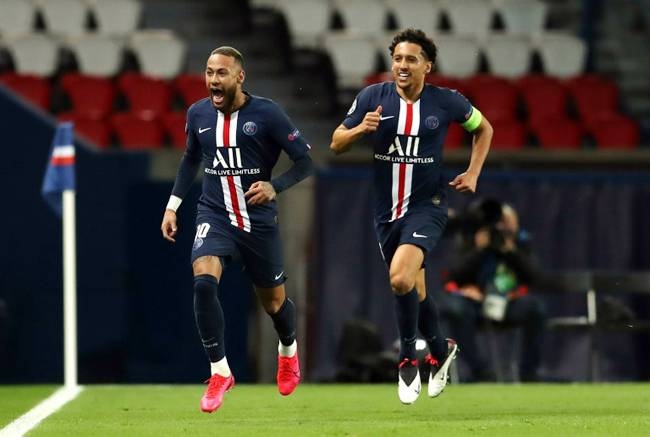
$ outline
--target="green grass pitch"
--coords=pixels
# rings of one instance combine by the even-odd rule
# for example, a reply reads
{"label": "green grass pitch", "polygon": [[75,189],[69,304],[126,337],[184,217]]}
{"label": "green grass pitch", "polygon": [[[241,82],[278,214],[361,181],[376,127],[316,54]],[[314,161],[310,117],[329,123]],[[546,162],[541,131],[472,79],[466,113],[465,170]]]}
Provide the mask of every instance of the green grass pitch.
{"label": "green grass pitch", "polygon": [[[431,399],[426,396],[426,388],[416,403],[409,406],[401,405],[397,399],[396,385],[329,385],[303,384],[289,397],[281,397],[273,385],[248,385],[240,384],[228,393],[220,410],[210,415],[199,412],[199,400],[204,387],[196,385],[149,385],[87,386],[79,396],[30,432],[30,436],[160,436],[187,435],[254,436],[395,436],[404,435],[484,436],[650,436],[650,384],[537,384],[515,385],[473,384],[448,386],[439,398]],[[25,412],[56,389],[52,386],[0,386],[0,429]]]}

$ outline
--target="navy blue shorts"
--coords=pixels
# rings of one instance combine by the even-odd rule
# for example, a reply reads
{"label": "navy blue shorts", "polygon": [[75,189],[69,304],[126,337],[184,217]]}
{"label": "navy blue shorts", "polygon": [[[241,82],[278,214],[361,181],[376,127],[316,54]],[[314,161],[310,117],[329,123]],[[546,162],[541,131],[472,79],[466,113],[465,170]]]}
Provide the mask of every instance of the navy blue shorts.
{"label": "navy blue shorts", "polygon": [[220,256],[224,268],[230,260],[239,256],[253,283],[258,287],[269,288],[277,286],[285,282],[286,278],[284,272],[282,250],[279,228],[274,217],[271,223],[254,223],[251,232],[247,232],[232,225],[227,217],[216,214],[198,211],[196,221],[197,229],[192,249],[191,258],[192,263],[201,256]]}
{"label": "navy blue shorts", "polygon": [[389,268],[394,255],[399,245],[406,244],[412,244],[421,248],[424,252],[424,256],[434,248],[442,235],[447,222],[447,208],[442,206],[436,206],[432,205],[425,208],[419,208],[416,210],[411,210],[409,214],[399,219],[392,222],[380,223],[375,222],[375,228],[382,255]]}

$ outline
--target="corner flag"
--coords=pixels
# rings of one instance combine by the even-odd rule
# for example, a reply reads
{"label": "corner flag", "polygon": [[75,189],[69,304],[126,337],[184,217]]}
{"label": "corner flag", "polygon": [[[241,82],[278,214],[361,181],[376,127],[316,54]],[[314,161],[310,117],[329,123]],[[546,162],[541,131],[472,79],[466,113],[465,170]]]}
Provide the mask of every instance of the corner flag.
{"label": "corner flag", "polygon": [[60,218],[62,215],[62,194],[64,190],[75,190],[75,152],[73,140],[73,125],[69,122],[65,122],[58,125],[54,137],[52,144],[50,157],[43,181],[42,192],[44,199]]}

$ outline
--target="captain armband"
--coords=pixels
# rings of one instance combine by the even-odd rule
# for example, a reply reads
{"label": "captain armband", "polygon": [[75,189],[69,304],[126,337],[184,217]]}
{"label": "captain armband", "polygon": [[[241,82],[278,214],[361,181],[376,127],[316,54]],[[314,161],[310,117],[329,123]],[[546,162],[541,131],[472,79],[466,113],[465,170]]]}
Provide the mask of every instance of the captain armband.
{"label": "captain armband", "polygon": [[461,125],[466,131],[471,132],[475,130],[479,126],[481,122],[483,117],[480,111],[476,108],[472,106],[472,112],[468,120],[461,124]]}
{"label": "captain armband", "polygon": [[175,213],[180,206],[183,200],[179,197],[174,195],[171,195],[167,204],[166,209],[173,210]]}

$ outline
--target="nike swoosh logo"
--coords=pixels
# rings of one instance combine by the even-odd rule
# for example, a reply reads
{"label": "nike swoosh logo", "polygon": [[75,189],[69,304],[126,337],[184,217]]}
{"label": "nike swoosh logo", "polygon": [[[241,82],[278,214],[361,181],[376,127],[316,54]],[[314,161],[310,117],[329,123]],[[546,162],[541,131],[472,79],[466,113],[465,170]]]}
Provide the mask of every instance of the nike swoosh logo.
{"label": "nike swoosh logo", "polygon": [[394,118],[396,116],[392,115],[390,116],[380,116],[380,120],[383,120],[381,121],[388,119]]}
{"label": "nike swoosh logo", "polygon": [[201,133],[202,133],[211,129],[212,129],[212,127],[209,127],[205,128],[199,128],[198,132]]}
{"label": "nike swoosh logo", "polygon": [[418,232],[413,232],[412,236],[415,238],[428,238],[428,236],[420,234],[416,233]]}
{"label": "nike swoosh logo", "polygon": [[275,276],[274,279],[277,280],[281,278],[284,272],[282,270],[282,272]]}

